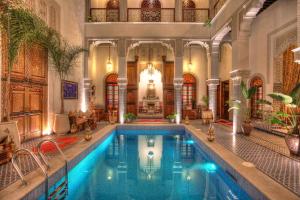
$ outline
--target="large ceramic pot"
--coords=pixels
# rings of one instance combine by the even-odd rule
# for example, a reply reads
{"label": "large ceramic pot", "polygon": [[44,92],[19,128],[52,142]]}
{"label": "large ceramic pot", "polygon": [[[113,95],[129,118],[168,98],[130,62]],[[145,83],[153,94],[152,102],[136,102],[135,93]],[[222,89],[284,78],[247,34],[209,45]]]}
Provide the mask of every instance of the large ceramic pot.
{"label": "large ceramic pot", "polygon": [[297,135],[295,134],[289,134],[285,136],[285,140],[288,147],[291,155],[293,155],[300,156],[300,138],[298,134]]}
{"label": "large ceramic pot", "polygon": [[169,119],[169,123],[175,123],[175,119]]}
{"label": "large ceramic pot", "polygon": [[250,135],[253,128],[253,126],[251,122],[243,122],[242,125],[242,131],[244,135],[249,136]]}
{"label": "large ceramic pot", "polygon": [[70,130],[70,124],[68,115],[64,114],[56,114],[55,117],[54,121],[53,130],[55,134],[65,134],[69,132]]}

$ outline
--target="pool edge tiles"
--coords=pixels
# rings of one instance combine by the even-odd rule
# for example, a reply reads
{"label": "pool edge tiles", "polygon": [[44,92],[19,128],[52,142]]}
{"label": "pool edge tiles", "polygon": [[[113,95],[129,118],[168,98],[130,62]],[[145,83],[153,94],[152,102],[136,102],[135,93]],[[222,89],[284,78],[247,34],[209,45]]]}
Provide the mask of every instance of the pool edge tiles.
{"label": "pool edge tiles", "polygon": [[[19,180],[1,191],[0,192],[0,199],[8,199],[12,200],[17,199],[36,199],[44,193],[45,183],[45,179],[40,169],[38,169],[25,176],[25,180],[29,183],[25,186],[22,185],[20,180]],[[68,161],[68,169],[70,170],[89,154],[89,153],[95,149],[107,138],[116,130],[116,125],[109,125],[95,132],[91,141],[87,142],[83,140],[73,146],[65,151],[64,152]],[[50,161],[51,168],[48,172],[49,180],[49,186],[52,185],[61,179],[64,175],[64,163],[59,154]]]}
{"label": "pool edge tiles", "polygon": [[254,167],[247,167],[243,164],[244,160],[231,152],[221,145],[216,142],[209,142],[206,137],[206,134],[192,126],[184,125],[187,133],[193,136],[198,143],[201,147],[212,159],[214,161],[223,168],[223,170],[227,172],[252,198],[262,200],[260,199],[265,199],[280,200],[284,199],[295,200],[300,198],[286,188],[275,181],[256,168]]}

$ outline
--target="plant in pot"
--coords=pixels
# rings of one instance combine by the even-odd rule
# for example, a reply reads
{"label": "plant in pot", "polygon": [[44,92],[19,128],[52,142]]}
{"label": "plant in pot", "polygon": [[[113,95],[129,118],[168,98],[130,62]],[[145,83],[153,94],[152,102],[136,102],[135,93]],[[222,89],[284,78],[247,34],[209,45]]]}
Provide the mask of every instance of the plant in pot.
{"label": "plant in pot", "polygon": [[[84,48],[77,46],[70,45],[67,41],[62,38],[57,32],[53,30],[49,30],[47,35],[44,39],[43,45],[48,49],[49,56],[52,63],[52,66],[57,73],[62,86],[62,81],[66,79],[73,71],[76,65],[76,62],[80,54],[86,51]],[[64,109],[64,103],[63,90],[60,94],[60,98],[61,104],[60,113],[55,115],[53,129],[54,132],[58,134],[64,134],[70,131],[70,127],[69,118],[67,114],[65,114]]]}
{"label": "plant in pot", "polygon": [[135,114],[131,113],[128,113],[124,115],[124,118],[127,123],[132,123],[135,119],[136,121],[136,117],[137,118]]}
{"label": "plant in pot", "polygon": [[[300,106],[300,83],[298,83],[288,96],[287,94],[279,93],[272,93],[267,95],[277,102],[279,102],[284,105],[284,111],[276,111],[271,114],[268,118],[267,121],[271,124],[277,124],[283,126],[288,132],[289,133],[285,136],[285,140],[291,154],[294,155],[300,156],[300,145],[299,114],[297,110]],[[274,102],[273,105],[270,101],[264,100],[263,100],[258,103],[260,103],[274,106]]]}
{"label": "plant in pot", "polygon": [[[257,89],[256,87],[247,87],[244,81],[242,81],[240,86],[241,88],[242,98],[244,99],[240,100],[234,100],[232,101],[232,105],[229,109],[228,112],[235,110],[241,112],[241,116],[243,120],[241,127],[242,131],[244,134],[244,135],[248,136],[250,135],[253,128],[253,126],[251,120],[251,110],[250,103],[251,99],[255,93],[256,93]],[[245,101],[245,107],[243,104]]]}
{"label": "plant in pot", "polygon": [[167,116],[167,120],[168,119],[170,123],[175,123],[176,118],[176,114],[171,114]]}
{"label": "plant in pot", "polygon": [[209,97],[207,96],[203,96],[202,99],[203,105],[204,103],[205,109],[203,109],[207,111],[209,108]]}

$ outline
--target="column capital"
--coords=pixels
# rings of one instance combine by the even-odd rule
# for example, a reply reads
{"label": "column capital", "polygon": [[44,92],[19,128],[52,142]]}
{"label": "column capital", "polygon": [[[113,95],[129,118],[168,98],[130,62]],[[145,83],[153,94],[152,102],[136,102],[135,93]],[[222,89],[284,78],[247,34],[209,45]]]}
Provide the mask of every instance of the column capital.
{"label": "column capital", "polygon": [[174,78],[174,79],[173,83],[176,90],[178,90],[182,88],[183,84],[183,78]]}
{"label": "column capital", "polygon": [[232,71],[231,70],[230,75],[231,79],[237,78],[239,77],[245,79],[243,78],[247,78],[249,77],[251,73],[250,70],[246,69],[237,69]]}
{"label": "column capital", "polygon": [[118,83],[119,89],[126,89],[128,81],[127,78],[118,78],[117,81],[118,79]]}
{"label": "column capital", "polygon": [[210,79],[206,80],[207,85],[209,86],[216,85],[216,86],[220,84],[220,79]]}

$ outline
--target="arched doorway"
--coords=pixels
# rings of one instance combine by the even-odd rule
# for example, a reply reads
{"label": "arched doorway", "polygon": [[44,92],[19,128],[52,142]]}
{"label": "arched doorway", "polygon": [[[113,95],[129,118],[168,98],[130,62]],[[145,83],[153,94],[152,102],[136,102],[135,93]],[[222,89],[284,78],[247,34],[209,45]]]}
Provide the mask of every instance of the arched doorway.
{"label": "arched doorway", "polygon": [[141,4],[141,20],[144,22],[160,22],[161,20],[161,4],[159,0],[143,0]]}
{"label": "arched doorway", "polygon": [[256,118],[261,119],[262,117],[262,113],[263,105],[257,103],[258,100],[262,100],[263,98],[263,81],[260,77],[256,76],[252,78],[250,84],[251,87],[256,87],[257,89],[255,95],[254,94],[251,100],[251,116],[252,118]]}
{"label": "arched doorway", "polygon": [[105,80],[105,89],[106,93],[105,106],[105,110],[106,112],[114,110],[117,110],[118,112],[119,101],[118,80],[117,82],[118,76],[119,75],[114,73],[108,75]]}
{"label": "arched doorway", "polygon": [[195,119],[197,118],[196,114],[197,116],[196,106],[197,108],[196,101],[196,79],[193,74],[187,73],[183,75],[183,80],[182,99],[183,117],[186,117],[187,114],[190,119]]}
{"label": "arched doorway", "polygon": [[186,22],[195,22],[196,18],[195,14],[196,16],[195,10],[196,6],[194,2],[195,1],[189,0],[183,0],[182,5],[182,7],[183,11],[182,9],[183,21]]}
{"label": "arched doorway", "polygon": [[119,0],[109,0],[106,5],[106,21],[109,22],[115,22],[119,21]]}

